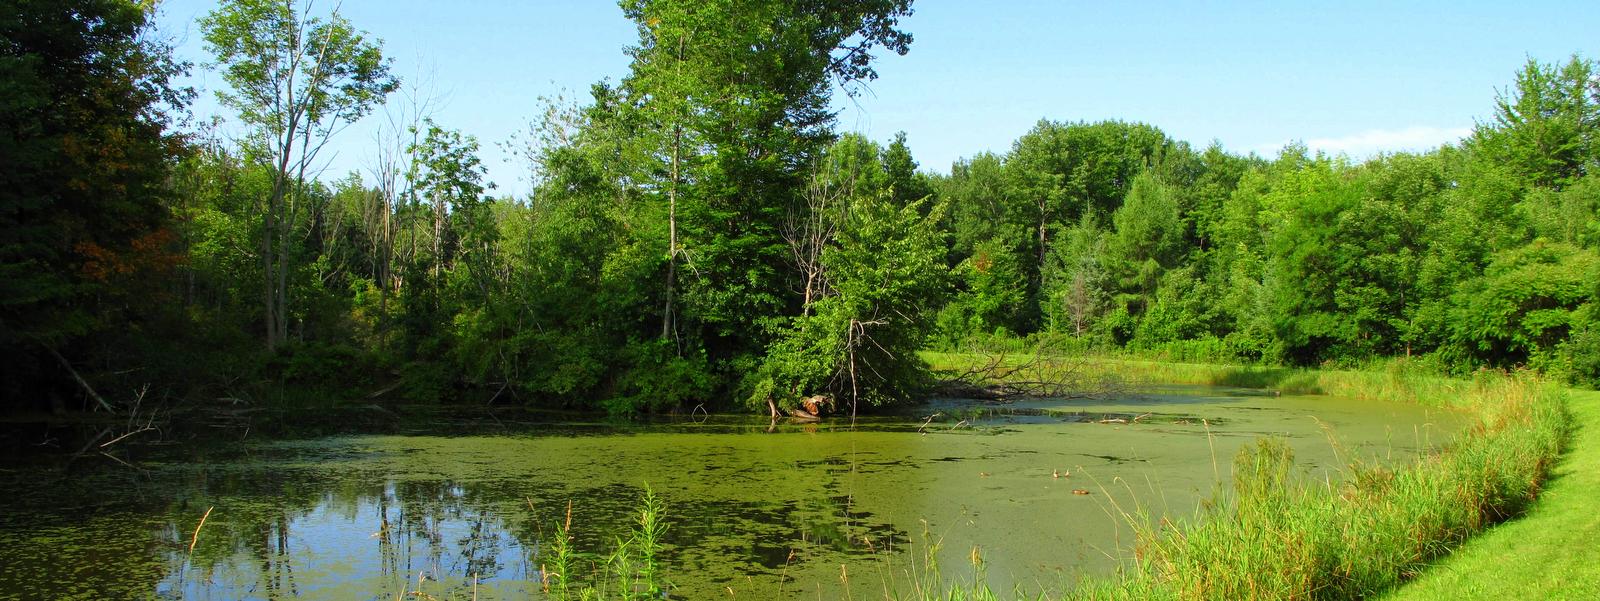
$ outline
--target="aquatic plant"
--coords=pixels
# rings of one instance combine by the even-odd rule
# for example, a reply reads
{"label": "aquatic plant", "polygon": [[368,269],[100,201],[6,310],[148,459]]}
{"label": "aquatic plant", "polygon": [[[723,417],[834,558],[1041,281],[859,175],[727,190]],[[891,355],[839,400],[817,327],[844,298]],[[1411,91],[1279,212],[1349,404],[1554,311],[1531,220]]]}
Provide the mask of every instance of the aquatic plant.
{"label": "aquatic plant", "polygon": [[[659,497],[647,486],[637,508],[634,524],[628,535],[616,537],[612,552],[602,558],[586,558],[574,551],[571,545],[572,535],[571,506],[569,501],[565,522],[558,528],[552,541],[549,562],[540,567],[545,577],[545,592],[562,601],[573,598],[589,601],[659,599],[671,588],[661,572],[658,557],[662,547],[661,540],[668,528],[665,518],[665,505]],[[591,571],[587,579],[579,579],[576,571],[585,559],[589,560]]]}
{"label": "aquatic plant", "polygon": [[[1475,533],[1523,512],[1539,493],[1550,468],[1560,454],[1567,430],[1566,391],[1534,375],[1484,372],[1469,380],[1441,378],[1397,360],[1376,371],[1353,372],[1147,363],[1099,359],[1100,365],[1144,376],[1197,384],[1272,385],[1366,399],[1388,399],[1461,409],[1475,420],[1450,444],[1408,463],[1393,466],[1353,458],[1337,480],[1313,480],[1293,470],[1293,453],[1284,441],[1268,438],[1241,449],[1235,459],[1232,490],[1221,490],[1189,520],[1156,520],[1137,508],[1119,512],[1137,531],[1132,559],[1115,577],[1087,582],[1066,596],[1078,599],[1346,599],[1369,597],[1401,583]],[[898,599],[991,599],[995,596],[980,581],[931,587],[920,581]]]}
{"label": "aquatic plant", "polygon": [[1473,407],[1479,419],[1445,449],[1396,468],[1355,461],[1340,482],[1314,482],[1292,474],[1292,451],[1280,441],[1268,439],[1241,450],[1235,460],[1233,492],[1186,524],[1135,521],[1140,532],[1135,563],[1118,579],[1087,588],[1076,596],[1095,599],[1348,599],[1369,597],[1414,576],[1427,564],[1478,531],[1522,512],[1537,495],[1550,465],[1559,454],[1564,433],[1564,392],[1532,376],[1518,375],[1477,382],[1461,401]]}

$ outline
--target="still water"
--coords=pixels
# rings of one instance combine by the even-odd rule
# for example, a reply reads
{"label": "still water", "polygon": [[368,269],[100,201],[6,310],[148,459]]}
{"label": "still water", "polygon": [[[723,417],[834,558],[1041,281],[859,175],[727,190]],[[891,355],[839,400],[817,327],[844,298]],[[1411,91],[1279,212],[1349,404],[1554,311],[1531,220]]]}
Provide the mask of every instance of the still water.
{"label": "still water", "polygon": [[1337,478],[1336,467],[1355,456],[1397,460],[1447,440],[1462,418],[1422,407],[1315,396],[1271,397],[1233,389],[1176,387],[1112,399],[1018,403],[1000,406],[945,400],[900,416],[804,424],[702,414],[646,424],[547,422],[506,414],[414,420],[364,417],[379,427],[350,426],[335,435],[277,437],[238,423],[217,428],[209,440],[129,447],[114,459],[97,455],[47,467],[9,462],[2,475],[18,494],[0,505],[0,599],[379,599],[412,598],[543,599],[541,577],[555,529],[570,517],[575,546],[596,562],[626,533],[647,485],[664,501],[669,525],[661,557],[674,599],[881,599],[936,560],[946,580],[971,579],[976,556],[990,585],[998,590],[1053,591],[1114,570],[1132,542],[1126,513],[1190,516],[1229,474],[1230,459],[1243,444],[1268,434],[1287,437],[1311,478]]}

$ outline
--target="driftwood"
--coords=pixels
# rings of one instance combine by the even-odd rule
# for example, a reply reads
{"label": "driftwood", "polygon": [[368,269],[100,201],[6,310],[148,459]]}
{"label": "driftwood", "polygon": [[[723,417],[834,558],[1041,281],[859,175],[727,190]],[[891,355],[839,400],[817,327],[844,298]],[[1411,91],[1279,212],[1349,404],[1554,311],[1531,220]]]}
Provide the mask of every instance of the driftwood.
{"label": "driftwood", "polygon": [[402,378],[385,387],[371,393],[366,397],[369,399],[376,399],[397,389],[405,382]]}
{"label": "driftwood", "polygon": [[821,421],[821,416],[804,411],[803,409],[795,408],[788,411],[791,418],[801,421],[810,422]]}
{"label": "driftwood", "polygon": [[790,417],[802,421],[818,421],[834,408],[834,400],[828,395],[814,395],[801,400],[799,406],[788,410]]}

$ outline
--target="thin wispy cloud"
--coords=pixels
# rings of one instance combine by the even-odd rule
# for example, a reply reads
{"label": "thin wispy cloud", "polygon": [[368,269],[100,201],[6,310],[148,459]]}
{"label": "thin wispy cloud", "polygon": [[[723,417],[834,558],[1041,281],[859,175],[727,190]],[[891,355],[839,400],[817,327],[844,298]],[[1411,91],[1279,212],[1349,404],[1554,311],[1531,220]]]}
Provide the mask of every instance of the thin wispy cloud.
{"label": "thin wispy cloud", "polygon": [[[1357,160],[1369,158],[1382,153],[1427,151],[1445,144],[1454,143],[1471,134],[1472,127],[1446,127],[1414,126],[1400,129],[1374,129],[1344,136],[1305,139],[1302,143],[1313,152],[1322,152],[1332,155],[1343,154]],[[1293,141],[1285,141],[1280,143],[1258,146],[1252,150],[1264,156],[1273,156]]]}

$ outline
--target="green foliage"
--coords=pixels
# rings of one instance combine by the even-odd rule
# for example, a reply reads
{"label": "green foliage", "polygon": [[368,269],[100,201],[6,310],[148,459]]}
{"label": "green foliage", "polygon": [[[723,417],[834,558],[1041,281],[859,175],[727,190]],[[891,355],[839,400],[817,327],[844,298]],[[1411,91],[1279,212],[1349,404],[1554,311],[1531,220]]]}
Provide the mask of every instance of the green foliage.
{"label": "green foliage", "polygon": [[1558,364],[1555,371],[1562,374],[1572,383],[1592,389],[1600,389],[1600,316],[1596,316],[1598,305],[1591,304],[1588,309],[1588,314],[1573,331],[1569,338],[1561,343],[1557,350]]}
{"label": "green foliage", "polygon": [[711,368],[703,351],[691,353],[679,353],[671,341],[657,340],[630,343],[622,352],[627,366],[618,383],[618,395],[604,402],[606,409],[613,414],[628,414],[667,409],[683,406],[692,401],[710,398],[719,380]]}
{"label": "green foliage", "polygon": [[883,153],[882,159],[888,187],[896,204],[905,205],[931,196],[933,191],[926,175],[917,172],[918,164],[912,156],[904,132],[899,132]]}
{"label": "green foliage", "polygon": [[1600,174],[1590,173],[1560,190],[1541,188],[1531,190],[1516,207],[1519,220],[1526,223],[1534,236],[1556,242],[1561,242],[1592,249],[1600,248]]}
{"label": "green foliage", "polygon": [[1452,336],[1461,350],[1490,365],[1503,366],[1546,360],[1574,329],[1583,329],[1598,300],[1596,282],[1600,282],[1600,257],[1595,252],[1559,243],[1548,243],[1541,240],[1525,247],[1496,254],[1482,278],[1467,283],[1459,289],[1454,299]]}
{"label": "green foliage", "polygon": [[1164,274],[1152,301],[1135,328],[1130,345],[1149,349],[1155,345],[1189,340],[1207,342],[1215,342],[1216,338],[1207,338],[1212,331],[1212,310],[1205,301],[1213,296],[1207,286],[1193,277],[1192,268],[1173,269]]}
{"label": "green foliage", "polygon": [[93,365],[89,379],[125,385],[129,373],[204,394],[317,381],[342,383],[350,399],[379,386],[416,399],[469,396],[634,414],[745,400],[758,409],[819,393],[874,404],[909,400],[928,376],[915,351],[1061,337],[1076,349],[1305,365],[1356,365],[1400,355],[1455,369],[1531,367],[1594,383],[1600,240],[1600,103],[1591,60],[1527,64],[1470,139],[1423,154],[1383,156],[1358,164],[1291,146],[1271,159],[1189,147],[1145,123],[1040,121],[1005,152],[960,159],[946,175],[922,173],[903,133],[884,144],[835,130],[830,101],[876,77],[875,53],[908,51],[910,0],[857,0],[828,3],[625,0],[619,4],[639,32],[628,74],[615,84],[597,83],[582,106],[554,100],[509,148],[528,164],[533,191],[527,198],[490,198],[478,140],[419,115],[383,149],[373,178],[319,182],[310,174],[331,134],[376,109],[398,86],[378,43],[337,13],[305,14],[312,6],[262,0],[228,0],[201,20],[200,31],[226,86],[220,96],[248,131],[235,143],[204,127],[182,148],[165,135],[163,109],[185,99],[167,80],[179,70],[166,48],[141,39],[146,13],[126,2],[81,0],[57,7],[32,4],[5,20],[3,149],[15,167],[0,175],[0,337],[7,362],[39,377],[6,382],[6,398],[61,398],[75,365]]}
{"label": "green foliage", "polygon": [[956,267],[953,274],[959,290],[939,313],[939,336],[948,348],[955,346],[972,335],[1015,333],[1021,331],[1016,308],[1027,301],[1027,280],[1022,271],[1022,259],[1018,257],[1009,238],[1003,236],[978,244],[971,254]]}
{"label": "green foliage", "polygon": [[362,350],[350,345],[313,342],[286,347],[283,352],[275,357],[269,366],[274,372],[280,374],[284,384],[297,388],[308,387],[319,390],[327,390],[331,384],[338,391],[340,386],[353,386],[367,383],[365,374],[371,373],[370,357]]}
{"label": "green foliage", "polygon": [[[1431,355],[1429,360],[1463,370],[1479,366],[1532,366],[1582,381],[1589,368],[1577,350],[1586,338],[1561,346],[1586,328],[1592,296],[1581,290],[1600,227],[1600,196],[1591,170],[1600,159],[1600,116],[1591,60],[1577,58],[1560,65],[1529,64],[1498,103],[1495,120],[1481,125],[1460,148],[1446,146],[1426,154],[1381,156],[1358,165],[1291,146],[1272,160],[1230,156],[1214,145],[1199,153],[1142,125],[1040,123],[1004,155],[981,154],[955,165],[949,176],[932,180],[938,196],[952,203],[950,263],[962,277],[957,293],[940,311],[937,345],[948,348],[1004,328],[1017,334],[1063,331],[1101,348],[1127,345],[1144,350],[1310,365],[1358,365],[1377,357]],[[1017,257],[1024,302],[1015,303],[1015,290],[973,277],[970,265],[991,256]]]}
{"label": "green foliage", "polygon": [[1504,165],[1530,185],[1558,189],[1591,172],[1600,156],[1600,142],[1592,133],[1600,124],[1600,97],[1595,94],[1595,63],[1575,56],[1562,65],[1544,64],[1530,60],[1517,75],[1514,89],[1496,98],[1494,122],[1479,126],[1472,139],[1473,145],[1493,162]]}
{"label": "green foliage", "polygon": [[336,12],[325,18],[301,14],[294,3],[269,0],[234,0],[226,2],[200,20],[201,34],[231,90],[217,92],[223,105],[233,109],[250,129],[242,147],[244,158],[272,166],[272,185],[259,210],[262,226],[258,233],[266,348],[271,351],[290,339],[290,323],[304,317],[304,307],[295,306],[296,273],[303,255],[320,250],[304,248],[302,228],[320,225],[314,215],[323,207],[320,187],[307,176],[332,134],[370,113],[381,100],[398,87],[379,48]]}
{"label": "green foliage", "polygon": [[1108,250],[1108,237],[1092,216],[1086,216],[1076,225],[1057,237],[1057,242],[1051,249],[1045,271],[1041,312],[1045,315],[1048,324],[1047,331],[1069,333],[1079,338],[1102,330],[1102,317],[1114,309],[1111,303],[1115,287],[1110,256]]}
{"label": "green foliage", "polygon": [[[549,578],[547,592],[550,598],[562,600],[577,599],[598,601],[613,600],[623,601],[660,599],[667,596],[672,587],[661,568],[659,556],[664,548],[663,538],[669,528],[666,518],[666,507],[662,499],[647,485],[638,505],[634,525],[625,537],[617,537],[610,553],[602,557],[585,556],[572,549],[573,537],[572,510],[569,502],[566,519],[552,534],[547,564],[541,566]],[[587,578],[580,570],[584,562],[595,568]]]}
{"label": "green foliage", "polygon": [[779,331],[776,342],[769,348],[759,378],[751,386],[750,404],[761,406],[769,400],[786,406],[809,394],[826,393],[855,407],[860,400],[872,406],[907,401],[927,380],[927,366],[916,354],[932,331],[934,306],[943,298],[949,273],[944,264],[944,237],[936,225],[944,216],[944,207],[936,206],[923,215],[920,202],[898,207],[892,198],[881,195],[853,199],[839,228],[837,238],[822,254],[832,293],[813,302],[809,311]]}
{"label": "green foliage", "polygon": [[293,3],[268,0],[228,0],[200,22],[205,41],[232,92],[218,92],[218,99],[238,112],[245,122],[262,129],[264,135],[283,137],[309,132],[312,138],[323,139],[343,122],[353,122],[366,114],[399,85],[387,72],[388,63],[377,45],[370,42],[345,19],[336,14],[326,19],[300,14]]}
{"label": "green foliage", "polygon": [[1180,257],[1183,232],[1178,203],[1170,187],[1162,183],[1148,170],[1135,177],[1124,202],[1112,213],[1112,223],[1115,234],[1112,238],[1110,252],[1128,264],[1137,265],[1152,261],[1159,267],[1171,267]]}
{"label": "green foliage", "polygon": [[0,16],[0,146],[0,286],[0,360],[9,367],[0,395],[6,405],[39,408],[39,400],[77,393],[66,377],[67,365],[92,361],[117,370],[129,370],[127,355],[110,351],[116,339],[165,320],[172,304],[171,289],[162,285],[181,261],[168,220],[166,180],[175,143],[166,130],[170,110],[181,110],[190,92],[171,87],[171,80],[187,67],[173,61],[170,49],[147,35],[150,15],[139,3],[123,0],[75,0],[71,1],[9,3]]}

